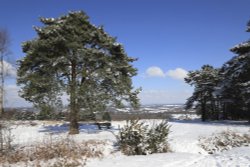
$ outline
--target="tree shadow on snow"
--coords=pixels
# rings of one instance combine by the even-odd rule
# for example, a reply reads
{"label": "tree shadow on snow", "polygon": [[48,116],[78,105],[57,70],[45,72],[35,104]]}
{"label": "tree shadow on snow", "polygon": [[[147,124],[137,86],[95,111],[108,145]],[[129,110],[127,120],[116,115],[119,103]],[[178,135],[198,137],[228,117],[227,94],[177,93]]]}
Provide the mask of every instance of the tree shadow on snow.
{"label": "tree shadow on snow", "polygon": [[[93,123],[79,123],[79,132],[81,133],[92,134],[96,134],[104,131],[108,131],[112,132],[116,130],[115,128],[111,126],[110,129],[103,128],[102,130],[98,129],[98,126]],[[43,126],[39,131],[39,132],[52,133],[52,134],[67,133],[69,130],[69,123],[63,123],[65,124],[48,125]]]}

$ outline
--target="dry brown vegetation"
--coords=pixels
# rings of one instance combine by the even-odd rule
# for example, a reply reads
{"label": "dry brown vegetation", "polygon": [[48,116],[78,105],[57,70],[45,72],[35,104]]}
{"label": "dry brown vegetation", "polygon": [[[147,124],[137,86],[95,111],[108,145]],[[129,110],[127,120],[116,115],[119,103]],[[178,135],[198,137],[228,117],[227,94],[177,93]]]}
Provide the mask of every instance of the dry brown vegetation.
{"label": "dry brown vegetation", "polygon": [[77,142],[73,139],[69,137],[57,138],[51,136],[47,138],[41,143],[36,143],[36,144],[24,147],[18,147],[10,151],[0,155],[0,163],[4,165],[9,166],[16,164],[20,164],[17,166],[41,166],[46,160],[46,166],[57,167],[61,167],[85,166],[86,162],[88,158],[100,158],[104,155],[100,146],[100,145],[104,146],[106,142],[102,141],[90,140],[87,141]]}

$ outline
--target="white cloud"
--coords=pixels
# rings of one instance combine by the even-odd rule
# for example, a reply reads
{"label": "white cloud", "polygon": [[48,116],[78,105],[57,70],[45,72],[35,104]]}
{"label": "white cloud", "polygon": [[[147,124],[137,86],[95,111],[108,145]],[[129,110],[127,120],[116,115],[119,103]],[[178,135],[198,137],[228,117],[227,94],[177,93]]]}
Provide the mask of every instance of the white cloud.
{"label": "white cloud", "polygon": [[149,67],[146,71],[146,76],[149,77],[170,77],[174,79],[180,80],[184,80],[185,77],[187,77],[187,73],[188,73],[185,69],[181,68],[177,68],[173,70],[169,70],[165,73],[161,68],[156,66],[151,66],[153,67]]}
{"label": "white cloud", "polygon": [[183,80],[186,76],[187,78],[187,74],[188,72],[187,71],[181,68],[177,68],[173,70],[168,70],[166,74],[166,76],[168,76],[174,79]]}
{"label": "white cloud", "polygon": [[[16,77],[16,70],[13,65],[12,65],[9,63],[5,61],[3,61],[4,73],[5,76],[14,77]],[[1,65],[3,64],[0,64],[0,73],[2,68],[1,67]]]}
{"label": "white cloud", "polygon": [[[22,98],[18,95],[18,91],[20,90],[20,87],[14,84],[9,84],[11,85],[6,85],[4,88],[4,106],[7,107],[31,107],[33,104],[30,102],[29,102]],[[62,97],[62,101],[64,105],[68,105],[70,103],[68,102],[69,96],[65,93],[63,93]]]}
{"label": "white cloud", "polygon": [[162,69],[156,66],[151,66],[153,67],[149,67],[146,71],[146,75],[149,77],[165,77],[165,75]]}
{"label": "white cloud", "polygon": [[4,100],[6,108],[7,107],[21,107],[32,106],[32,104],[26,101],[18,95],[18,92],[20,88],[16,85],[6,85],[5,88]]}

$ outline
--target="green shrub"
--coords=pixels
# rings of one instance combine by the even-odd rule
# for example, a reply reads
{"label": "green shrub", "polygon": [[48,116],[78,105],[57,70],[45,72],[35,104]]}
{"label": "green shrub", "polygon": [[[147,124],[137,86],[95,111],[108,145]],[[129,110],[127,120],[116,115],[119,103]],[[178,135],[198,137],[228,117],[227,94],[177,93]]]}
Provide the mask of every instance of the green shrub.
{"label": "green shrub", "polygon": [[37,113],[36,113],[32,111],[19,111],[21,112],[17,112],[14,117],[14,119],[19,120],[36,120],[37,118]]}
{"label": "green shrub", "polygon": [[111,117],[109,113],[110,112],[104,112],[102,116],[102,120],[105,121],[111,122],[109,121],[111,121]]}
{"label": "green shrub", "polygon": [[166,121],[165,122],[161,122],[161,123],[157,125],[153,125],[151,129],[148,130],[147,135],[146,141],[147,145],[146,149],[149,154],[155,153],[159,153],[168,152],[170,151],[168,142],[167,141],[170,130],[170,126],[168,125]]}
{"label": "green shrub", "polygon": [[142,122],[139,122],[139,120],[131,120],[127,122],[127,123],[120,131],[118,136],[117,137],[119,146],[122,152],[127,155],[145,155],[149,154],[166,152],[170,151],[167,139],[169,132],[170,126],[166,123],[168,122],[163,122],[157,125],[155,125],[150,128]]}

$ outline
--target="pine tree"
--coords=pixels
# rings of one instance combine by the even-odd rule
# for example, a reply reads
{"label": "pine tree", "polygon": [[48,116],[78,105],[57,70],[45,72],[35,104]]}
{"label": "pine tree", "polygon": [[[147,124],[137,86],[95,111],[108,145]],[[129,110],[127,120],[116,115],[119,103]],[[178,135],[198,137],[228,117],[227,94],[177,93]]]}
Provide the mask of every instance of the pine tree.
{"label": "pine tree", "polygon": [[[231,50],[233,52],[237,55],[224,64],[220,72],[224,77],[224,79],[220,84],[222,90],[221,93],[223,100],[230,104],[230,108],[234,110],[233,113],[229,113],[234,115],[238,118],[243,117],[247,118],[246,117],[250,120],[250,41],[246,41],[233,47]],[[250,20],[247,26],[247,32],[250,32]]]}
{"label": "pine tree", "polygon": [[[205,65],[203,66],[202,66],[201,70],[191,71],[189,72],[187,77],[185,78],[185,82],[189,84],[194,87],[194,91],[192,96],[188,98],[186,104],[185,103],[186,109],[192,108],[191,107],[195,104],[197,109],[198,108],[199,108],[201,113],[202,119],[203,122],[209,118],[213,118],[215,114],[216,119],[217,117],[218,119],[218,113],[216,110],[215,102],[216,104],[216,98],[213,93],[215,90],[218,80],[219,76],[218,75],[218,69],[216,69],[209,65]],[[196,104],[194,103],[197,102]]]}
{"label": "pine tree", "polygon": [[42,27],[35,27],[37,34],[36,38],[23,43],[23,51],[26,55],[23,59],[19,61],[18,77],[17,82],[22,87],[21,96],[27,100],[35,104],[44,103],[48,100],[48,94],[53,94],[55,100],[60,100],[60,95],[65,92],[69,95],[70,119],[70,134],[74,134],[79,133],[78,126],[78,114],[81,108],[85,110],[94,110],[102,108],[109,104],[115,104],[119,106],[125,101],[129,102],[134,107],[139,106],[137,95],[140,90],[133,90],[131,78],[137,74],[137,70],[131,65],[136,59],[127,56],[122,45],[116,42],[116,39],[110,36],[104,31],[103,27],[96,27],[89,22],[88,17],[83,11],[79,12],[72,12],[58,18],[41,18],[41,22],[45,25]]}

